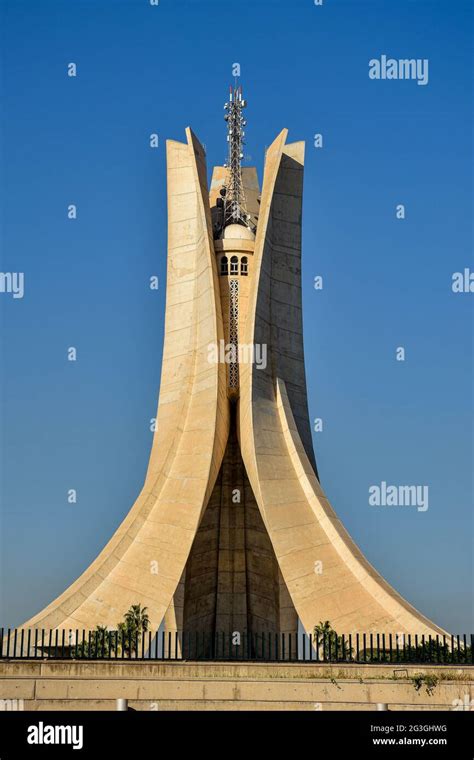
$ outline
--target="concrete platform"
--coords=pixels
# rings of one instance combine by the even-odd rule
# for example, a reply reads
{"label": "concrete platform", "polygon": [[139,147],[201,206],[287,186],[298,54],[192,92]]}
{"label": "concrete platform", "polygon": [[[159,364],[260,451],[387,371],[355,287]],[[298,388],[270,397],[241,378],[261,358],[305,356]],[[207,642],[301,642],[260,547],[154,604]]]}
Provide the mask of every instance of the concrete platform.
{"label": "concrete platform", "polygon": [[[98,662],[4,661],[0,663],[0,697],[5,710],[9,700],[19,700],[20,710],[115,710],[115,699],[122,698],[129,699],[129,707],[139,710],[374,710],[378,702],[387,703],[390,710],[445,710],[474,709],[474,667],[429,666],[343,665],[173,662]],[[414,674],[435,674],[438,681],[430,694],[424,686],[417,691],[413,680]]]}

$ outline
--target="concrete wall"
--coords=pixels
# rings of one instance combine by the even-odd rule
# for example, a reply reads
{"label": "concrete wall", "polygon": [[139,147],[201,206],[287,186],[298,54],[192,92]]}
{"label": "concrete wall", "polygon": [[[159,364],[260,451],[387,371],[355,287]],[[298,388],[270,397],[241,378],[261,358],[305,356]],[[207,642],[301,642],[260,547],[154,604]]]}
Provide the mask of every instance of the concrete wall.
{"label": "concrete wall", "polygon": [[[0,664],[0,700],[22,700],[24,710],[115,710],[115,699],[123,698],[129,699],[129,707],[139,710],[374,710],[378,702],[388,703],[390,710],[435,710],[474,709],[474,668],[402,666],[372,665],[260,664],[253,663],[139,662],[73,662],[5,661]],[[422,687],[418,692],[410,679],[417,673],[435,673],[439,680],[431,695]]]}

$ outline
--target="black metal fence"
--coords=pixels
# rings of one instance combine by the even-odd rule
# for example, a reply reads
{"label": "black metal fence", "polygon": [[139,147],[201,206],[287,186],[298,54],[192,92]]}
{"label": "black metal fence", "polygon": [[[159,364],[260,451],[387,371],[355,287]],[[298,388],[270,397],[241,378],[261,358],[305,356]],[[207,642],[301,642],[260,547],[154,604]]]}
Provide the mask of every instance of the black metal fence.
{"label": "black metal fence", "polygon": [[329,663],[459,664],[474,665],[474,634],[457,636],[435,636],[377,633],[337,634],[333,632],[317,634],[260,632],[154,632],[148,631],[142,634],[133,634],[117,630],[98,629],[94,631],[79,630],[5,629],[0,630],[0,659],[81,660],[210,661],[239,661]]}

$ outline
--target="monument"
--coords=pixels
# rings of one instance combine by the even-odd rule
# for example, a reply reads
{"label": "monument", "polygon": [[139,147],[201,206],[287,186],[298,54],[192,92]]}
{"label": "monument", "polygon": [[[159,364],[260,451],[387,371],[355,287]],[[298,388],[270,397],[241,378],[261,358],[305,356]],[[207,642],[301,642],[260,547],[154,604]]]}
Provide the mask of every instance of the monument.
{"label": "monument", "polygon": [[240,87],[233,86],[226,106],[228,164],[214,168],[209,192],[204,149],[190,129],[186,129],[186,142],[167,141],[168,223],[168,260],[164,348],[157,424],[144,486],[131,510],[97,558],[70,587],[23,626],[54,629],[93,629],[97,624],[114,627],[132,603],[147,606],[152,627],[183,631],[297,632],[299,622],[309,633],[320,620],[328,620],[338,632],[445,633],[408,603],[378,574],[349,536],[328,501],[318,479],[308,415],[304,359],[301,290],[301,251],[304,142],[286,143],[286,128],[267,149],[261,193],[255,168],[242,167],[246,105]]}

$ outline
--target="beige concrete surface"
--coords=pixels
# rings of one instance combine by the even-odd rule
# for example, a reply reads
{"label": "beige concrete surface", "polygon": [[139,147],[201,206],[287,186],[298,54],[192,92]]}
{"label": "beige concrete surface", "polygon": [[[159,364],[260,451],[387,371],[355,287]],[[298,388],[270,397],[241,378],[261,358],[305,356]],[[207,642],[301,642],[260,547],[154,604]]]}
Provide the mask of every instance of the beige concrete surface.
{"label": "beige concrete surface", "polygon": [[[391,710],[435,710],[472,709],[474,693],[473,668],[450,668],[442,666],[427,668],[411,666],[398,670],[393,666],[326,666],[289,664],[181,663],[55,663],[24,662],[20,663],[2,662],[0,668],[0,700],[24,700],[24,709],[29,710],[98,710],[115,709],[116,698],[128,698],[130,707],[141,710],[329,710],[375,710],[377,702],[386,702]],[[417,691],[411,677],[420,673],[435,673],[439,680],[429,695],[424,687]]]}

